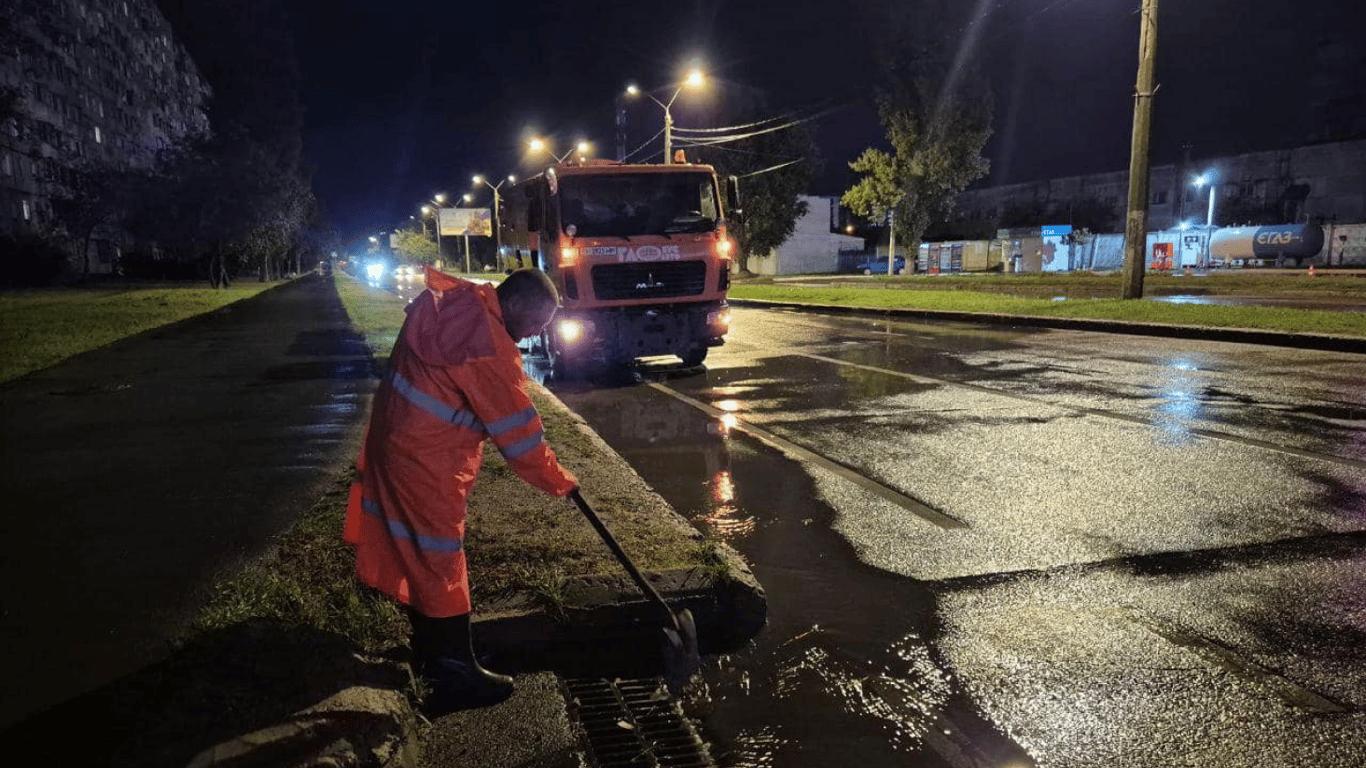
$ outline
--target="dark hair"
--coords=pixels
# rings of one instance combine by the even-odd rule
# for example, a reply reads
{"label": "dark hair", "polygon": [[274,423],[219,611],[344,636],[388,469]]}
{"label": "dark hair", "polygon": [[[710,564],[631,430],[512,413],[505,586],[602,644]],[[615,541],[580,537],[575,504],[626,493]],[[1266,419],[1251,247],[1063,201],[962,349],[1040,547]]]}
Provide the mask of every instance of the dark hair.
{"label": "dark hair", "polygon": [[511,300],[526,304],[559,306],[559,295],[553,283],[547,275],[539,269],[526,268],[513,271],[496,287],[501,302],[506,303]]}

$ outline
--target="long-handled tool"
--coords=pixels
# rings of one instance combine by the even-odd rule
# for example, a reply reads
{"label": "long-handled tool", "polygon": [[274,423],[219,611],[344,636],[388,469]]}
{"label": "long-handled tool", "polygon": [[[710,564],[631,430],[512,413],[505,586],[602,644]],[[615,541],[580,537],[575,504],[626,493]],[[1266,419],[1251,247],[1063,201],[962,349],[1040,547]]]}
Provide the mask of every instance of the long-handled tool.
{"label": "long-handled tool", "polygon": [[661,648],[665,669],[665,679],[670,689],[677,694],[701,667],[695,623],[690,611],[685,608],[675,612],[641,574],[579,491],[575,489],[569,495],[641,590],[667,612],[672,626],[664,627]]}

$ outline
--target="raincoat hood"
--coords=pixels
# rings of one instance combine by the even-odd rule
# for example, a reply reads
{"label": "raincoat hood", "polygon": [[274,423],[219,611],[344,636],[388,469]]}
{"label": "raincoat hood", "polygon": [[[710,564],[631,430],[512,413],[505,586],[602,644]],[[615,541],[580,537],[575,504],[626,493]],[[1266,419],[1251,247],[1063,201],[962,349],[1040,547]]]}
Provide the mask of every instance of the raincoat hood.
{"label": "raincoat hood", "polygon": [[404,341],[425,364],[440,367],[459,365],[474,360],[493,357],[497,354],[493,333],[503,332],[502,312],[494,286],[461,279],[425,266],[428,290],[409,304],[405,310],[410,317],[404,328]]}

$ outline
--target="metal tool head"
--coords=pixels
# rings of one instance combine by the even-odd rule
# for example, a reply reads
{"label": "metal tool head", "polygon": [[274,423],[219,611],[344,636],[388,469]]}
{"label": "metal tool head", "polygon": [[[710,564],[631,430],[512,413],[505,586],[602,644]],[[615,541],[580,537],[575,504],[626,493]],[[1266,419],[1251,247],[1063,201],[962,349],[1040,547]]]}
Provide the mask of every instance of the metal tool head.
{"label": "metal tool head", "polygon": [[663,628],[663,638],[661,644],[665,681],[671,693],[678,695],[700,669],[701,665],[695,621],[690,611],[685,608],[676,612],[671,612],[674,626]]}

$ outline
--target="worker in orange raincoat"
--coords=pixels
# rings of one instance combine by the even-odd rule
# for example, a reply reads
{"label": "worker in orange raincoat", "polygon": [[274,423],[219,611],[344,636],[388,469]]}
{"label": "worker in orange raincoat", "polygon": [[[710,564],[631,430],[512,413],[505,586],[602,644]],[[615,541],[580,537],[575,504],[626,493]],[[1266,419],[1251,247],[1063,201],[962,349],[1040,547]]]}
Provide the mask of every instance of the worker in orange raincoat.
{"label": "worker in orange raincoat", "polygon": [[480,468],[485,438],[491,438],[509,464],[524,480],[554,496],[566,496],[578,486],[575,476],[561,466],[544,438],[541,420],[528,394],[516,341],[542,332],[558,307],[558,294],[545,273],[530,268],[511,272],[498,287],[467,281],[427,268],[427,290],[410,303],[385,376],[374,397],[371,417],[358,461],[359,479],[351,489],[344,535],[355,546],[359,579],[407,606],[412,625],[413,670],[430,686],[424,704],[430,715],[499,702],[512,694],[512,679],[484,669],[473,655],[470,624],[471,606],[464,545],[467,497]]}

